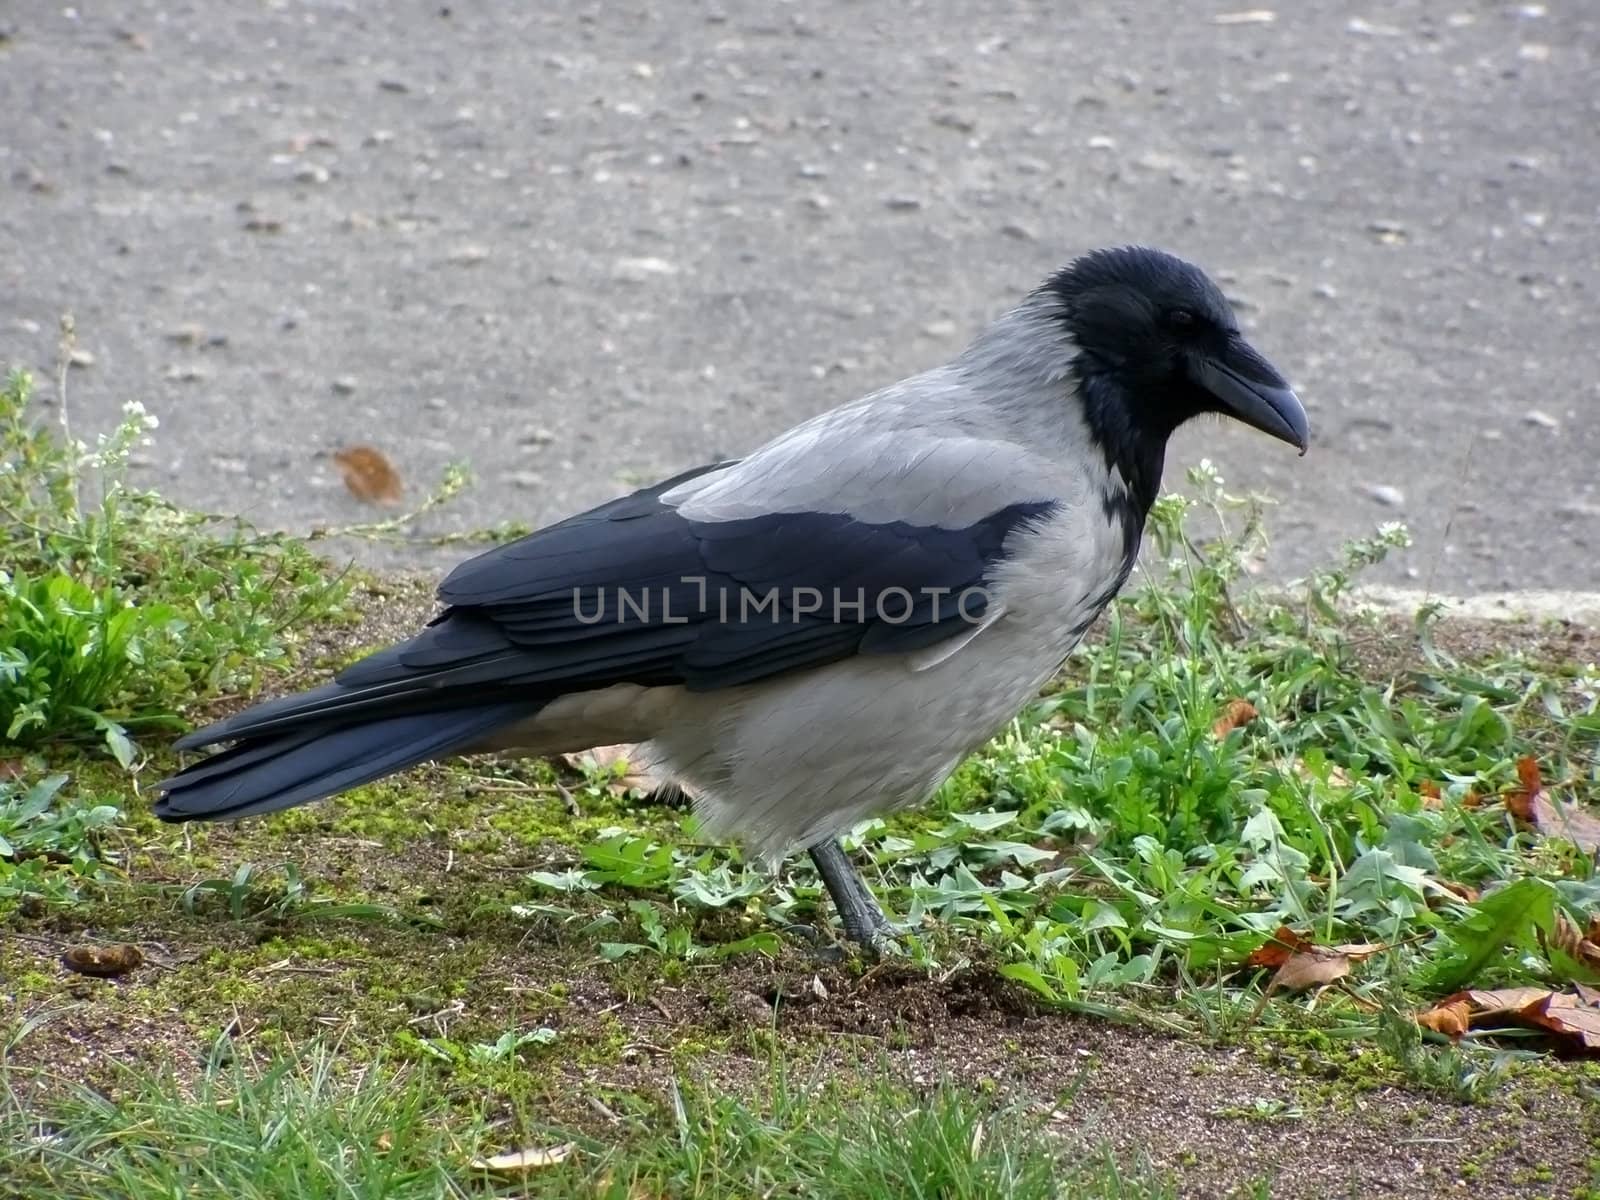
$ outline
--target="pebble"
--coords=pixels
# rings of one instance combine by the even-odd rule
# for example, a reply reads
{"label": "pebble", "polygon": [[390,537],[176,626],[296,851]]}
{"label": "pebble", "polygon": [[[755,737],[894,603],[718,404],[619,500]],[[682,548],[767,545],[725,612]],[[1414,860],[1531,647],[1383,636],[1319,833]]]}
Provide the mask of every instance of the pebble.
{"label": "pebble", "polygon": [[1405,498],[1403,492],[1399,489],[1391,485],[1367,485],[1365,491],[1369,498],[1386,507],[1398,508],[1404,506]]}
{"label": "pebble", "polygon": [[1000,227],[1000,234],[1021,241],[1037,241],[1037,236],[1032,230],[1018,222],[1008,222]]}
{"label": "pebble", "polygon": [[166,368],[164,375],[165,379],[172,382],[197,382],[206,380],[210,375],[209,369],[199,364],[172,364]]}
{"label": "pebble", "polygon": [[71,353],[69,361],[72,367],[81,368],[87,368],[95,365],[96,359],[91,352],[81,349],[74,349]]}
{"label": "pebble", "polygon": [[1319,283],[1313,287],[1312,291],[1314,296],[1327,300],[1332,300],[1336,298],[1338,294],[1336,290],[1332,285],[1324,283]]}
{"label": "pebble", "polygon": [[357,388],[357,381],[354,376],[337,376],[332,382],[332,389],[335,394],[346,395],[354,393]]}
{"label": "pebble", "polygon": [[1117,145],[1116,139],[1107,135],[1095,135],[1088,138],[1087,147],[1093,150],[1114,150]]}
{"label": "pebble", "polygon": [[1547,429],[1554,430],[1559,428],[1559,421],[1552,415],[1537,409],[1530,409],[1524,415],[1524,421],[1528,424]]}
{"label": "pebble", "polygon": [[613,267],[612,274],[613,278],[622,282],[642,282],[650,278],[676,274],[678,269],[672,262],[658,257],[629,257],[617,260]]}
{"label": "pebble", "polygon": [[187,322],[169,329],[165,335],[168,340],[181,345],[191,346],[197,344],[203,340],[205,336],[204,328],[199,323]]}
{"label": "pebble", "polygon": [[1349,33],[1360,36],[1385,37],[1394,37],[1401,36],[1404,31],[1396,26],[1371,22],[1357,16],[1347,22],[1346,28]]}
{"label": "pebble", "polygon": [[526,490],[533,490],[544,486],[544,478],[541,473],[530,471],[519,471],[510,473],[507,477],[508,481],[514,486]]}
{"label": "pebble", "polygon": [[556,440],[556,433],[546,428],[540,427],[529,431],[522,435],[519,440],[522,445],[546,445]]}
{"label": "pebble", "polygon": [[922,327],[922,331],[925,336],[936,339],[945,339],[954,335],[958,329],[954,320],[944,319],[929,322]]}
{"label": "pebble", "polygon": [[294,172],[294,178],[296,182],[308,184],[325,184],[331,179],[331,172],[325,167],[315,164],[304,164]]}
{"label": "pebble", "polygon": [[913,211],[921,209],[923,203],[920,198],[909,195],[894,195],[885,198],[885,206],[892,211]]}
{"label": "pebble", "polygon": [[487,247],[476,244],[469,244],[455,248],[449,255],[449,262],[455,265],[475,265],[481,263],[487,259],[490,253]]}

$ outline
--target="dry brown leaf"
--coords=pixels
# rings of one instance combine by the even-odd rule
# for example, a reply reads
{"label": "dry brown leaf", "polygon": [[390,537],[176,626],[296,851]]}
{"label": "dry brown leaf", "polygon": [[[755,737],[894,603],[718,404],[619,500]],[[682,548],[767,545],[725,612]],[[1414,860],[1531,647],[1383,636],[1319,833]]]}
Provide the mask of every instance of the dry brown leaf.
{"label": "dry brown leaf", "polygon": [[1587,854],[1600,853],[1600,817],[1578,806],[1565,804],[1545,791],[1537,761],[1530,756],[1524,756],[1516,762],[1520,785],[1504,797],[1505,806],[1517,819],[1533,827],[1546,836],[1567,838]]}
{"label": "dry brown leaf", "polygon": [[352,494],[364,502],[385,505],[399,504],[403,496],[403,482],[398,472],[384,454],[372,446],[356,445],[340,449],[333,454],[333,460],[340,468],[345,485]]}
{"label": "dry brown leaf", "polygon": [[123,974],[140,966],[144,960],[139,947],[129,944],[100,945],[80,945],[71,947],[62,954],[63,965],[74,972],[97,977],[111,977]]}
{"label": "dry brown leaf", "polygon": [[1262,1007],[1273,992],[1282,990],[1294,992],[1331,985],[1348,975],[1353,964],[1389,948],[1387,944],[1375,943],[1346,944],[1330,947],[1319,946],[1286,926],[1280,926],[1271,939],[1251,954],[1245,961],[1246,967],[1277,967],[1262,997]]}
{"label": "dry brown leaf", "polygon": [[1549,938],[1552,943],[1580,962],[1600,972],[1600,938],[1595,937],[1600,931],[1600,916],[1591,920],[1586,929],[1580,929],[1563,911],[1557,910],[1554,930]]}
{"label": "dry brown leaf", "polygon": [[1463,998],[1449,1003],[1442,1003],[1418,1014],[1416,1020],[1420,1025],[1457,1041],[1469,1030],[1472,1014],[1471,1002]]}
{"label": "dry brown leaf", "polygon": [[548,1147],[531,1147],[509,1153],[472,1159],[471,1168],[499,1174],[522,1174],[559,1165],[576,1151],[576,1143],[567,1142]]}
{"label": "dry brown leaf", "polygon": [[1247,967],[1281,967],[1293,953],[1314,945],[1310,940],[1286,926],[1280,926],[1271,938],[1248,956],[1243,965]]}
{"label": "dry brown leaf", "polygon": [[1480,897],[1479,890],[1471,886],[1448,880],[1438,880],[1437,882],[1440,887],[1455,895],[1467,903],[1475,903]]}
{"label": "dry brown leaf", "polygon": [[1219,740],[1225,737],[1235,729],[1258,717],[1257,709],[1247,700],[1242,698],[1236,698],[1228,702],[1212,728],[1212,735]]}
{"label": "dry brown leaf", "polygon": [[23,764],[21,759],[0,759],[0,781],[19,779],[23,776]]}
{"label": "dry brown leaf", "polygon": [[[636,770],[632,764],[639,755],[639,746],[632,744],[619,744],[599,747],[579,753],[567,753],[560,756],[569,767],[582,771],[587,769],[587,760],[592,760],[593,764],[604,771],[614,773],[606,786],[613,795],[622,795],[634,790],[649,793],[655,791],[664,781],[643,770]],[[614,774],[619,763],[624,764],[622,775]]]}
{"label": "dry brown leaf", "polygon": [[1498,1027],[1513,1024],[1545,1032],[1556,1038],[1558,1047],[1565,1052],[1587,1056],[1600,1056],[1600,990],[1578,984],[1573,992],[1553,992],[1548,989],[1531,987],[1462,991],[1447,997],[1417,1016],[1418,1023],[1456,1039],[1469,1028]]}
{"label": "dry brown leaf", "polygon": [[[1417,791],[1421,799],[1421,805],[1424,810],[1436,811],[1444,808],[1444,799],[1440,784],[1430,780],[1423,780],[1418,784]],[[1469,789],[1461,795],[1459,803],[1465,808],[1476,809],[1481,805],[1481,799],[1474,790]]]}
{"label": "dry brown leaf", "polygon": [[1600,1007],[1587,1001],[1582,996],[1566,993],[1553,993],[1533,1002],[1517,1012],[1516,1017],[1525,1023],[1561,1036],[1564,1048],[1586,1055],[1600,1055]]}
{"label": "dry brown leaf", "polygon": [[1476,1017],[1493,1017],[1515,1012],[1549,993],[1549,989],[1533,987],[1517,987],[1502,989],[1475,989],[1457,993],[1441,1003],[1448,1003],[1464,998],[1470,1003]]}
{"label": "dry brown leaf", "polygon": [[1300,991],[1335,983],[1349,974],[1353,959],[1332,949],[1314,946],[1304,951],[1298,951],[1290,956],[1278,970],[1269,984],[1268,992],[1277,990]]}

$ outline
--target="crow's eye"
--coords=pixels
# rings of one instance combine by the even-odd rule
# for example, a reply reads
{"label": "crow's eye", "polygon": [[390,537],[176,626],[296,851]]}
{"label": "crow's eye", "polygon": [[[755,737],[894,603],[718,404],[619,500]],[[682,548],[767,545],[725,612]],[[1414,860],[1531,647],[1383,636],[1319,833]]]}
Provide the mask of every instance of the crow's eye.
{"label": "crow's eye", "polygon": [[1198,323],[1198,318],[1192,309],[1179,307],[1168,310],[1165,314],[1165,321],[1169,328],[1175,331],[1185,332],[1194,329]]}

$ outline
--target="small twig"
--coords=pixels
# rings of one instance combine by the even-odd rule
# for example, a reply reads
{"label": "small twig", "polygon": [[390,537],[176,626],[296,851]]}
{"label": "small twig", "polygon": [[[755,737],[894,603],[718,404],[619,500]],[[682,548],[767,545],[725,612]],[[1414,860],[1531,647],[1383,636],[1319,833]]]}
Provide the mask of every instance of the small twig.
{"label": "small twig", "polygon": [[551,784],[562,798],[566,809],[569,815],[575,818],[581,817],[581,810],[572,792],[559,782]]}
{"label": "small twig", "polygon": [[339,968],[305,966],[293,964],[290,960],[284,959],[258,969],[256,974],[287,973],[328,976],[340,974]]}
{"label": "small twig", "polygon": [[[59,417],[64,443],[70,453],[73,446],[69,415],[67,380],[75,347],[75,320],[71,313],[64,313],[60,316],[57,355],[57,373]],[[74,469],[74,481],[76,484],[76,473]]]}
{"label": "small twig", "polygon": [[626,1055],[631,1051],[638,1051],[642,1050],[657,1055],[665,1055],[669,1053],[666,1049],[653,1043],[642,1041],[636,1041],[629,1043],[622,1047],[622,1054]]}
{"label": "small twig", "polygon": [[6,936],[20,940],[29,941],[52,950],[59,949],[62,943],[60,941],[22,932],[10,932]]}

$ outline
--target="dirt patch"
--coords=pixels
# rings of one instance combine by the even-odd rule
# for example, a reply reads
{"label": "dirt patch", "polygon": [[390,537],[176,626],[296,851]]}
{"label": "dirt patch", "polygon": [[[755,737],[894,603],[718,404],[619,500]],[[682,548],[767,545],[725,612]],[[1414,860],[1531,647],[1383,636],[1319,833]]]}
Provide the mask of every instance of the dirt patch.
{"label": "dirt patch", "polygon": [[[360,931],[308,953],[259,929],[216,920],[179,927],[93,930],[142,941],[151,961],[120,981],[88,981],[61,971],[58,950],[87,931],[30,934],[7,947],[5,971],[31,993],[9,1003],[11,1025],[47,1006],[58,1015],[20,1040],[11,1064],[48,1072],[44,1087],[82,1081],[116,1089],[118,1066],[140,1063],[193,1078],[215,1047],[214,1030],[229,1027],[234,1053],[265,1055],[319,1030],[352,1046],[397,1046],[391,1030],[462,1041],[545,1024],[560,1031],[554,1047],[491,1074],[443,1067],[450,1086],[492,1103],[509,1122],[529,1111],[606,1136],[604,1098],[621,1091],[664,1098],[670,1079],[688,1074],[736,1090],[759,1090],[779,1050],[794,1072],[834,1078],[889,1073],[916,1090],[951,1080],[1033,1113],[1078,1156],[1106,1146],[1175,1174],[1187,1196],[1228,1196],[1269,1179],[1273,1196],[1522,1197],[1538,1190],[1567,1195],[1585,1185],[1600,1109],[1579,1096],[1582,1068],[1540,1067],[1539,1080],[1514,1081],[1475,1107],[1386,1084],[1375,1051],[1369,1072],[1362,1051],[1296,1068],[1271,1065],[1266,1044],[1212,1045],[1079,1016],[1047,1012],[981,965],[937,977],[904,965],[821,965],[802,949],[787,949],[777,962],[752,957],[705,969],[631,971],[596,965],[591,951],[493,931],[477,947],[431,931]],[[360,1001],[398,978],[416,989],[373,1006]]]}

